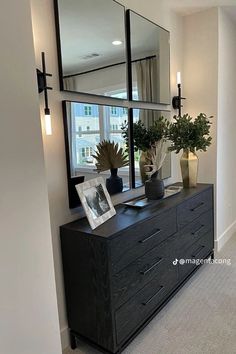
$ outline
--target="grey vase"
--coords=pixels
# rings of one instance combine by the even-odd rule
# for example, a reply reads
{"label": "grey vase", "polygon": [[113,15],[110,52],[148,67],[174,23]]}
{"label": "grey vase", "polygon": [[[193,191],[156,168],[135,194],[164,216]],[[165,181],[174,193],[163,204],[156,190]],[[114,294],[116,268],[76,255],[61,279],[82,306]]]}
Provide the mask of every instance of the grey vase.
{"label": "grey vase", "polygon": [[164,184],[163,180],[159,179],[158,174],[159,171],[158,171],[154,173],[149,180],[145,182],[145,194],[147,198],[151,200],[155,200],[163,198],[164,194]]}

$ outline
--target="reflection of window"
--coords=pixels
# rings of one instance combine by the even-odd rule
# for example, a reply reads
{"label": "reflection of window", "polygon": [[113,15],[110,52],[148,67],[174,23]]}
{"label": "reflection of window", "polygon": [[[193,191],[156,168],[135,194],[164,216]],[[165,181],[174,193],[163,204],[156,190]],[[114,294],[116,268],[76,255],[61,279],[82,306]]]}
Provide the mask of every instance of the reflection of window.
{"label": "reflection of window", "polygon": [[91,116],[92,114],[92,107],[90,106],[84,106],[84,115],[87,116]]}
{"label": "reflection of window", "polygon": [[118,143],[119,147],[126,148],[124,139],[122,135],[121,125],[128,119],[127,114],[127,110],[122,107],[114,107],[94,105],[84,105],[80,103],[71,103],[71,141],[73,142],[71,146],[71,156],[73,163],[73,169],[83,167],[94,167],[96,162],[92,155],[95,153],[97,144],[103,140],[110,140]]}
{"label": "reflection of window", "polygon": [[117,111],[118,111],[117,107],[111,107],[111,114],[113,115],[117,115]]}
{"label": "reflection of window", "polygon": [[111,127],[111,130],[118,130],[118,125],[117,124],[113,124],[109,127]]}
{"label": "reflection of window", "polygon": [[81,136],[82,128],[83,127],[79,126],[78,129],[79,136]]}
{"label": "reflection of window", "polygon": [[82,155],[82,157],[90,157],[92,155],[93,151],[91,147],[86,147],[81,149]]}

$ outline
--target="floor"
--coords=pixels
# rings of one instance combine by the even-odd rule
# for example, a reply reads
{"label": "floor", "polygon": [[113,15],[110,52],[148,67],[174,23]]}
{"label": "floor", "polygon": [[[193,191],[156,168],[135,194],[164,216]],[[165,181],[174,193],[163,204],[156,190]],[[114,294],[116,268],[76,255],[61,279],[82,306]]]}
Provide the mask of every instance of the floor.
{"label": "floor", "polygon": [[[224,247],[220,253],[216,254],[215,258],[222,258],[231,259],[231,265],[204,265],[176,295],[125,350],[122,354],[229,354],[236,354],[236,234]],[[62,354],[100,354],[98,351],[79,342],[79,348],[74,351],[68,349]]]}

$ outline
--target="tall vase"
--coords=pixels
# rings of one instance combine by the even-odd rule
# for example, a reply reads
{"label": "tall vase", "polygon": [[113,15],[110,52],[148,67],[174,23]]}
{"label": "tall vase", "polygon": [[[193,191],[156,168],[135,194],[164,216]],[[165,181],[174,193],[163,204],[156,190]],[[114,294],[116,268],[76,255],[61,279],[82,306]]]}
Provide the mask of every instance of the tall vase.
{"label": "tall vase", "polygon": [[145,165],[147,165],[151,163],[151,162],[148,158],[148,151],[142,151],[140,156],[139,163],[140,172],[141,180],[143,184],[148,180],[148,176],[146,174],[146,170]]}
{"label": "tall vase", "polygon": [[122,192],[123,188],[123,182],[122,178],[117,175],[118,169],[116,168],[110,170],[111,174],[111,176],[110,177],[106,179],[106,186],[108,191],[110,195],[116,194]]}
{"label": "tall vase", "polygon": [[196,154],[188,149],[184,149],[183,153],[180,160],[181,171],[182,175],[183,183],[184,188],[187,188],[196,187],[197,183],[198,165],[198,158]]}
{"label": "tall vase", "polygon": [[156,171],[151,177],[148,181],[145,182],[145,194],[148,199],[153,200],[161,199],[164,195],[164,184],[163,180],[159,179],[158,174],[159,171]]}

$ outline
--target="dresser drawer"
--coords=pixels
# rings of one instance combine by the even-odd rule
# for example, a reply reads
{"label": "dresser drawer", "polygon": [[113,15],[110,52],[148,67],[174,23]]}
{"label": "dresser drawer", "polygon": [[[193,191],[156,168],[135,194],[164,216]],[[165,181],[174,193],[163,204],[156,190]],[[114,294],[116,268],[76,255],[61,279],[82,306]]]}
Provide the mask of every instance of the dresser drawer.
{"label": "dresser drawer", "polygon": [[[184,252],[182,252],[182,254],[180,258],[181,259],[185,260],[184,264],[179,264],[178,269],[179,267],[179,277],[181,281],[184,278],[200,264],[198,260],[204,259],[212,250],[214,246],[214,243],[213,232],[211,229],[208,233],[203,236],[196,242],[192,245]],[[186,260],[190,260],[190,261],[185,262]]]}
{"label": "dresser drawer", "polygon": [[178,229],[180,229],[191,222],[198,217],[203,213],[212,208],[213,199],[212,190],[213,189],[209,189],[205,191],[186,201],[177,206],[177,219]]}
{"label": "dresser drawer", "polygon": [[125,235],[121,235],[112,240],[111,241],[111,259],[112,269],[113,273],[117,273],[135,260],[151,249],[159,244],[166,239],[171,235],[176,232],[177,227],[176,222],[176,209],[172,208],[158,216],[150,219],[145,222],[140,223],[136,226],[129,229],[125,232]]}
{"label": "dresser drawer", "polygon": [[114,275],[113,274],[112,280],[113,298],[115,307],[117,308],[120,306],[135,294],[155,277],[160,275],[160,278],[167,268],[168,270],[169,260],[173,260],[173,248],[171,244],[173,243],[173,237],[171,237],[167,240],[162,242],[161,244],[145,254],[145,255],[139,258],[122,270]]}
{"label": "dresser drawer", "polygon": [[211,209],[201,215],[196,219],[189,225],[184,227],[176,236],[176,240],[175,241],[176,243],[175,248],[176,252],[176,256],[180,258],[184,251],[196,242],[205,234],[212,230],[214,226],[213,223],[213,210]]}
{"label": "dresser drawer", "polygon": [[165,272],[152,279],[144,288],[128,301],[118,310],[116,312],[115,316],[117,335],[117,343],[120,343],[140,326],[162,302],[166,296],[173,288],[177,282],[177,267],[173,265],[170,261],[166,265]]}

